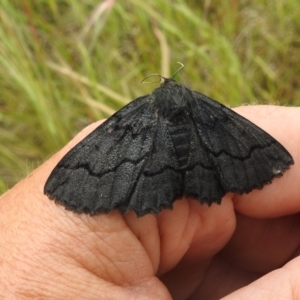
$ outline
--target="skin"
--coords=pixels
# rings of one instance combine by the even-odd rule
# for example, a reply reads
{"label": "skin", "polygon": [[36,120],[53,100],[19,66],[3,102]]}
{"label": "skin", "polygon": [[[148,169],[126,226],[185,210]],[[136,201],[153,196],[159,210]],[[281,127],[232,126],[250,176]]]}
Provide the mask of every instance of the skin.
{"label": "skin", "polygon": [[51,171],[64,154],[96,127],[99,123],[87,127],[59,152],[1,197],[0,203],[0,294],[6,299],[179,299],[222,299],[226,300],[241,299],[300,299],[300,260],[299,256],[300,234],[300,170],[298,166],[300,157],[300,109],[272,106],[246,106],[235,110],[261,127],[282,143],[293,156],[295,163],[283,176],[261,190],[256,190],[246,195],[226,194],[221,205],[201,206],[197,201],[184,199],[175,202],[173,211],[165,210],[157,217],[149,214],[139,219],[131,212],[122,217],[117,211],[92,217],[67,211],[43,195],[43,186]]}

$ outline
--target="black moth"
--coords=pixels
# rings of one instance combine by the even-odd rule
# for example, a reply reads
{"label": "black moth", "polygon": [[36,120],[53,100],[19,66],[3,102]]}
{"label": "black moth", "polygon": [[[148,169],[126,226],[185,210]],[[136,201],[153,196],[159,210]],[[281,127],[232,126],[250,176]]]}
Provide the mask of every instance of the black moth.
{"label": "black moth", "polygon": [[45,185],[44,193],[70,210],[80,213],[96,214],[101,212],[108,213],[116,208],[123,214],[133,209],[139,217],[149,213],[157,214],[163,209],[172,208],[174,200],[184,197],[196,199],[203,204],[220,203],[226,192],[247,193],[254,189],[260,189],[276,177],[280,177],[293,163],[293,158],[283,146],[263,130],[230,109],[212,99],[181,84],[170,78],[165,78],[163,83],[150,94],[138,98],[114,114],[65,155],[52,172]]}

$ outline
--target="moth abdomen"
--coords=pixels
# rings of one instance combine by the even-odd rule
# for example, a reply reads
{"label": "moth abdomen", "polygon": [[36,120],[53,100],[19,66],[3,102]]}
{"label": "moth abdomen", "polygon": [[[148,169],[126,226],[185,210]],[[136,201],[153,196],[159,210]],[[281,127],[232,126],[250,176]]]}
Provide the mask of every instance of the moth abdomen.
{"label": "moth abdomen", "polygon": [[191,138],[191,132],[190,128],[191,128],[189,123],[185,123],[187,124],[182,124],[178,125],[174,124],[170,126],[171,125],[168,126],[169,132],[173,145],[176,157],[178,162],[179,168],[183,168],[187,165],[189,158],[189,154]]}

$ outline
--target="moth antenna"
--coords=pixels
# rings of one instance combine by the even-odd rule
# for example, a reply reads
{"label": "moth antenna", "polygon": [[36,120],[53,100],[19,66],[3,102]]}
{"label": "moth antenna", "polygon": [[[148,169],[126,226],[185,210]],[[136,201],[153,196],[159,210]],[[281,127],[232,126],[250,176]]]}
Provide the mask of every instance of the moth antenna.
{"label": "moth antenna", "polygon": [[176,62],[182,66],[178,67],[180,68],[176,70],[172,77],[173,80],[174,78],[178,72],[184,68],[184,64],[180,63],[182,62]]}
{"label": "moth antenna", "polygon": [[[157,83],[161,81],[161,79],[166,79],[166,78],[159,74],[154,74],[156,73],[152,74],[151,74],[145,77],[141,82],[142,84],[145,83]],[[173,80],[174,78],[180,70],[184,68],[184,64],[180,63],[182,62],[176,62],[181,65],[180,66],[175,72],[172,77]],[[160,79],[159,81],[153,81],[153,82],[151,81],[147,82],[146,79],[153,76],[158,76]]]}
{"label": "moth antenna", "polygon": [[[147,76],[141,81],[142,85],[144,83],[157,83],[161,81],[161,79],[166,79],[166,78],[159,74],[151,74]],[[150,77],[155,77],[153,76],[157,76],[159,77],[159,81],[152,81],[154,82],[150,81],[144,81]]]}

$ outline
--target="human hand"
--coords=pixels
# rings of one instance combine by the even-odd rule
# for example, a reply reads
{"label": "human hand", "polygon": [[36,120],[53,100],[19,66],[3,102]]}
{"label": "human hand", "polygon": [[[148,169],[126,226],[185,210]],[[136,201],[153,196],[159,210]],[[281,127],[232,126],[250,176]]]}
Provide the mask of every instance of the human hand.
{"label": "human hand", "polygon": [[269,106],[241,106],[237,111],[264,129],[281,142],[293,156],[295,163],[283,176],[261,190],[256,190],[247,195],[226,194],[221,205],[203,206],[196,201],[184,199],[175,202],[173,211],[165,210],[157,217],[150,214],[138,219],[132,211],[123,216],[117,211],[92,217],[67,211],[43,195],[44,184],[51,171],[63,155],[99,124],[94,124],[85,129],[64,148],[26,178],[0,198],[0,294],[6,299],[166,299],[219,299],[227,295],[224,299],[300,299],[300,260],[298,256],[300,241],[300,172],[298,168],[300,137],[300,109]]}

